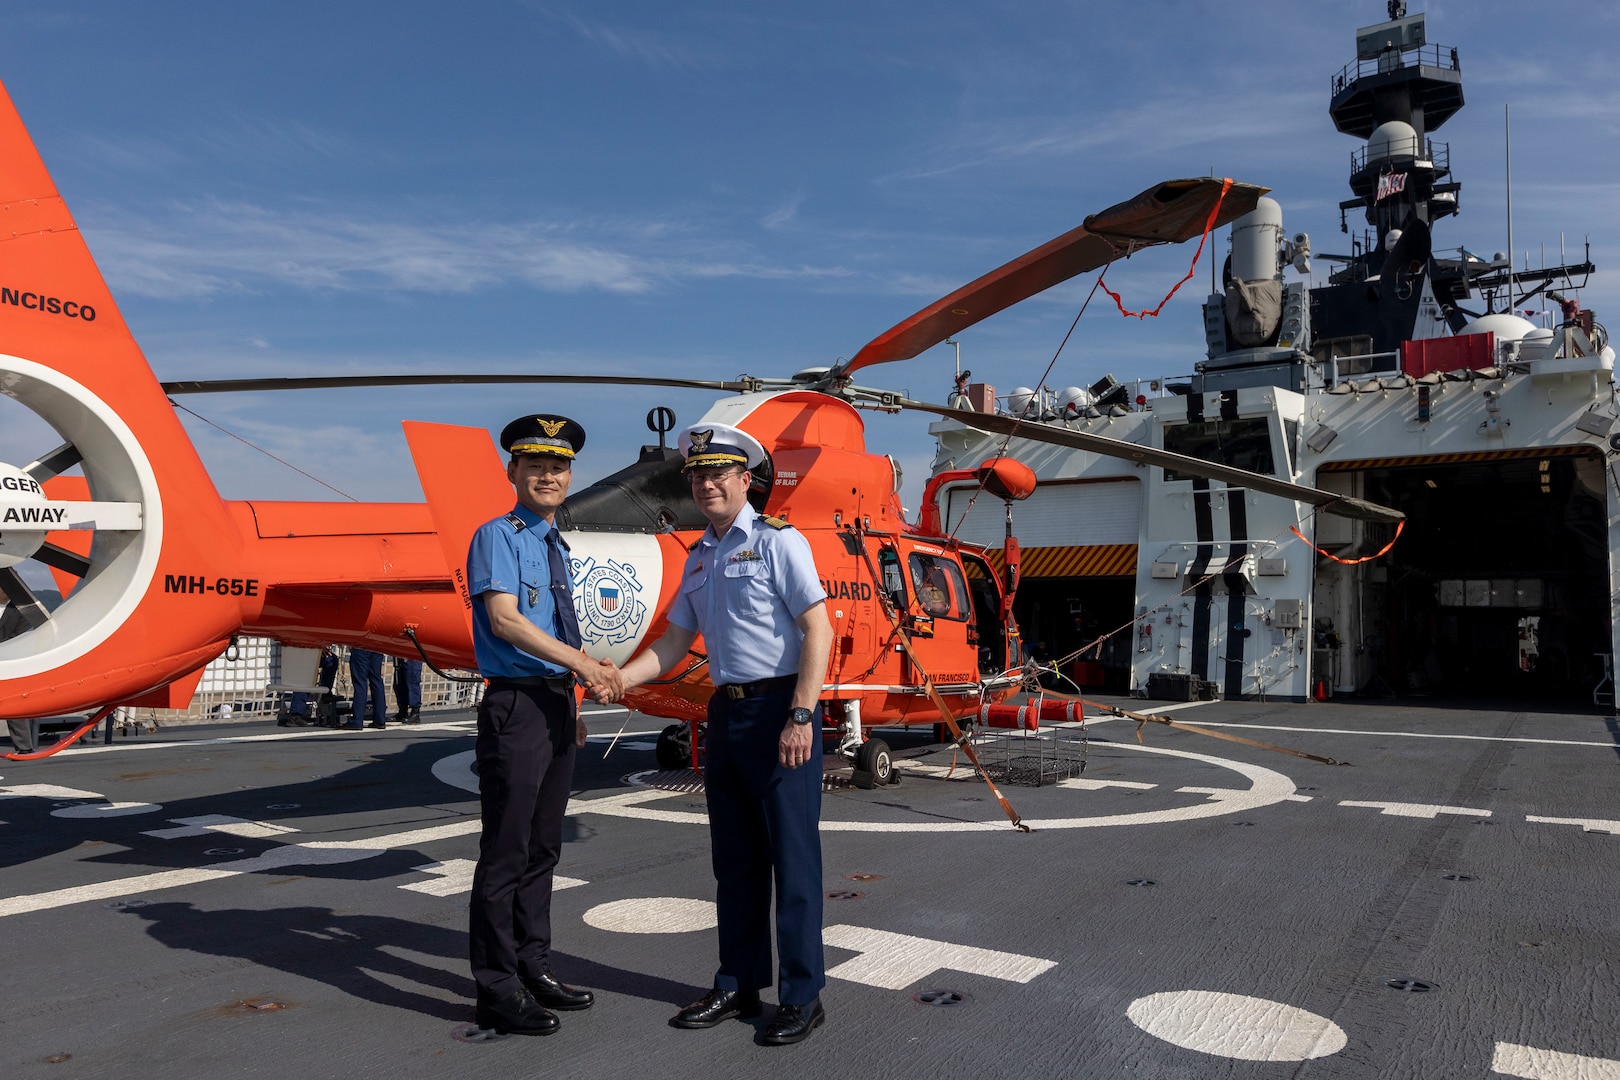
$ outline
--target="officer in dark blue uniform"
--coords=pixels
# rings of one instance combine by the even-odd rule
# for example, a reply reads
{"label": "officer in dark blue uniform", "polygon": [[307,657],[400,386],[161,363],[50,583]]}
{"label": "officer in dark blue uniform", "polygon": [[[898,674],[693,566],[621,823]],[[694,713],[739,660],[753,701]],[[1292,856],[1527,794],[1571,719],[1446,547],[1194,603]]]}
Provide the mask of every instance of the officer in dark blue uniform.
{"label": "officer in dark blue uniform", "polygon": [[576,709],[576,675],[599,701],[616,701],[623,689],[622,673],[606,661],[599,665],[581,651],[566,544],[552,523],[569,490],[572,460],[586,439],[581,426],[565,417],[544,414],[521,417],[504,428],[499,443],[511,454],[506,471],[518,495],[513,512],[479,527],[472,540],[467,563],[477,661],[489,684],[479,709],[475,750],[480,784],[482,832],[469,912],[471,970],[477,986],[477,1023],[481,1028],[541,1036],[557,1030],[560,1021],[550,1010],[588,1009],[594,995],[562,984],[550,971],[550,898],[577,747],[585,744],[586,728]]}
{"label": "officer in dark blue uniform", "polygon": [[349,727],[358,730],[362,728],[369,701],[372,718],[370,726],[375,729],[383,729],[386,723],[386,703],[382,667],[383,655],[377,652],[356,647],[350,649],[349,660],[351,679],[353,686],[353,713]]}
{"label": "officer in dark blue uniform", "polygon": [[761,1012],[759,991],[772,983],[771,900],[774,875],[779,962],[778,1007],[761,1040],[770,1046],[802,1042],[826,1019],[819,994],[825,983],[822,931],[823,884],[819,828],[822,779],[819,699],[833,634],[824,607],[825,596],[807,540],[782,519],[760,516],[747,501],[752,472],[764,459],[764,448],[747,433],[729,425],[700,423],[681,433],[680,444],[694,499],[711,524],[689,553],[670,613],[671,630],[623,669],[627,685],[638,685],[675,666],[701,632],[716,693],[709,699],[705,775],[717,900],[720,964],[710,993],[671,1018],[677,1028],[703,1028]]}
{"label": "officer in dark blue uniform", "polygon": [[392,680],[396,704],[395,719],[405,724],[416,724],[420,722],[421,691],[423,663],[420,659],[409,659],[395,656],[393,663]]}

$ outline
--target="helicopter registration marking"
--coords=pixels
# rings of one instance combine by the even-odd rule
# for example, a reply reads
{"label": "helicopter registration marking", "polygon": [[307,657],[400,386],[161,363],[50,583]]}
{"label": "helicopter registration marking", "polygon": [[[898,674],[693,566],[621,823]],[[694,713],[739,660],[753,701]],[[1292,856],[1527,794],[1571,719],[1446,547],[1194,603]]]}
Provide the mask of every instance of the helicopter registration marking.
{"label": "helicopter registration marking", "polygon": [[164,592],[187,595],[212,593],[217,595],[248,596],[259,596],[260,579],[253,578],[245,579],[219,577],[211,581],[202,575],[165,574]]}

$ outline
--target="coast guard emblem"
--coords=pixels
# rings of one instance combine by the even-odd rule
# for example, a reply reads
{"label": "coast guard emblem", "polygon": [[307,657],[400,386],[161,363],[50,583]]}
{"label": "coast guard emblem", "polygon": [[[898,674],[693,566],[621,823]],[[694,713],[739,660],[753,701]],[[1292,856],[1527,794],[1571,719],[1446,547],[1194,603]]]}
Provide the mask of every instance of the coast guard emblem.
{"label": "coast guard emblem", "polygon": [[705,453],[714,435],[713,429],[704,431],[692,431],[689,436],[692,454],[697,455]]}
{"label": "coast guard emblem", "polygon": [[632,640],[643,630],[647,621],[648,607],[640,597],[643,587],[632,564],[610,559],[599,561],[593,558],[575,561],[577,607],[582,640],[586,643],[612,645]]}

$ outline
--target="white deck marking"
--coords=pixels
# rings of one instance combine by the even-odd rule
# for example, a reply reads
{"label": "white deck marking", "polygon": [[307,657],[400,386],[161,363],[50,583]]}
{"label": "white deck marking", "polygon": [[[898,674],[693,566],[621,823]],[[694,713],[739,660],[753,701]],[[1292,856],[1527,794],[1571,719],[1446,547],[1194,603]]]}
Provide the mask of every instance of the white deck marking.
{"label": "white deck marking", "polygon": [[1586,832],[1620,835],[1620,821],[1602,819],[1568,818],[1526,815],[1527,822],[1580,826]]}
{"label": "white deck marking", "polygon": [[1614,750],[1617,744],[1612,740],[1592,742],[1588,741],[1544,739],[1517,737],[1410,732],[1319,728],[1207,721],[1200,725],[1211,728],[1232,728],[1317,734],[1329,734],[1392,738],[1398,737],[1426,739],[1495,742],[1563,746],[1586,746]]}
{"label": "white deck marking", "polygon": [[[225,736],[204,739],[167,741],[148,738],[134,739],[110,745],[87,745],[76,744],[62,752],[76,756],[133,751],[217,746],[227,744],[282,741],[313,738],[363,735],[354,729],[317,727],[302,729],[289,729],[251,735]],[[474,720],[463,719],[410,725],[390,723],[382,736],[391,732],[412,734],[428,732],[446,732],[461,734],[474,725]],[[365,737],[379,735],[374,731],[366,731]]]}
{"label": "white deck marking", "polygon": [[362,860],[388,851],[479,832],[482,824],[476,816],[442,825],[356,840],[311,841],[274,848],[255,857],[197,867],[150,873],[46,892],[0,899],[0,917],[140,894],[245,874],[303,865],[330,865]]}
{"label": "white deck marking", "polygon": [[479,790],[478,776],[473,770],[475,751],[470,750],[460,753],[449,755],[434,762],[431,768],[432,776],[451,786],[477,794]]}
{"label": "white deck marking", "polygon": [[90,818],[103,818],[138,815],[156,812],[162,809],[162,805],[142,802],[98,802],[58,808],[52,811],[50,816],[69,819]]}
{"label": "white deck marking", "polygon": [[102,794],[83,790],[48,784],[26,784],[12,786],[0,787],[0,799],[9,798],[30,797],[52,799],[85,799],[100,800],[106,798]]}
{"label": "white deck marking", "polygon": [[1081,790],[1103,790],[1113,788],[1137,790],[1149,790],[1157,787],[1158,784],[1117,780],[1078,778],[1065,778],[1057,781],[1057,787]]}
{"label": "white deck marking", "polygon": [[1026,984],[1057,965],[1055,961],[850,925],[834,925],[824,929],[824,945],[856,951],[860,955],[826,970],[829,977],[890,990],[903,989],[944,969]]}
{"label": "white deck marking", "polygon": [[[436,875],[433,879],[402,884],[397,887],[401,889],[439,897],[446,897],[471,891],[476,860],[462,859],[452,859],[441,862],[430,863],[411,868],[416,871]],[[554,892],[587,884],[584,880],[554,875],[552,888]]]}
{"label": "white deck marking", "polygon": [[1163,992],[1136,999],[1127,1009],[1127,1017],[1142,1030],[1173,1045],[1211,1055],[1250,1061],[1301,1061],[1337,1054],[1347,1043],[1346,1033],[1329,1019],[1283,1003],[1249,996],[1200,990]]}
{"label": "white deck marking", "polygon": [[1487,818],[1493,816],[1491,811],[1482,809],[1434,804],[1423,804],[1396,802],[1370,801],[1341,801],[1338,805],[1347,807],[1380,809],[1380,815],[1426,819],[1432,820],[1441,814]]}
{"label": "white deck marking", "polygon": [[596,905],[585,912],[582,919],[593,928],[619,933],[642,934],[686,933],[709,929],[717,925],[716,906],[713,901],[674,897],[646,897],[620,900]]}
{"label": "white deck marking", "polygon": [[438,875],[432,879],[401,884],[400,889],[441,897],[446,897],[471,890],[476,861],[465,859],[453,859],[442,862],[435,862],[413,867],[414,871]]}
{"label": "white deck marking", "polygon": [[[1205,763],[1243,775],[1253,783],[1249,789],[1199,789],[1211,795],[1210,800],[1186,806],[1102,816],[1024,820],[1033,829],[1069,829],[1186,821],[1251,811],[1285,801],[1295,790],[1294,780],[1279,772],[1254,764],[1161,747],[1120,743],[1117,748]],[[661,810],[639,804],[664,799],[690,799],[689,793],[645,789],[627,794],[570,802],[568,814],[599,813],[610,816],[696,825],[707,824],[707,813],[693,810]],[[944,833],[1006,830],[1007,822],[1001,818],[959,821],[921,820],[887,821],[825,820],[820,823],[821,832],[865,832]]]}
{"label": "white deck marking", "polygon": [[300,831],[295,828],[222,815],[206,815],[171,820],[180,827],[147,831],[143,835],[160,839],[172,839],[207,835],[211,833],[219,833],[245,838],[260,839]]}
{"label": "white deck marking", "polygon": [[1526,1080],[1620,1080],[1620,1061],[1573,1054],[1497,1041],[1491,1065],[1493,1072]]}

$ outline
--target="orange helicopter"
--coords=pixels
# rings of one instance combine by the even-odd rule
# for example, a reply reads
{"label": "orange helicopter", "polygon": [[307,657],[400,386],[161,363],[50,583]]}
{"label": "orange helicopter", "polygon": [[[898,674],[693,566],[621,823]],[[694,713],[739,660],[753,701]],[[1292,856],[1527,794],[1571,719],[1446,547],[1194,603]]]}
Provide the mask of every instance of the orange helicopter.
{"label": "orange helicopter", "polygon": [[[8,95],[0,87],[0,239],[6,255],[0,289],[0,391],[41,417],[64,441],[24,466],[0,465],[0,720],[90,711],[85,731],[115,705],[184,707],[208,663],[243,633],[308,647],[334,642],[423,658],[440,668],[474,666],[464,559],[473,529],[513,504],[502,461],[487,430],[407,421],[404,425],[426,504],[222,500],[180,423],[170,396],[205,392],[436,383],[626,383],[726,391],[704,418],[739,425],[769,450],[750,497],[759,510],[787,518],[810,539],[837,635],[822,696],[840,748],[869,781],[888,774],[887,749],[865,727],[953,722],[1016,690],[1021,659],[1010,605],[1016,582],[1016,542],[999,574],[979,550],[942,535],[937,506],[925,505],[919,525],[904,520],[895,462],[867,451],[859,408],[926,411],[980,428],[1160,465],[1356,515],[1367,507],[1338,495],[1117,440],[917,401],[850,381],[866,365],[908,358],[1018,301],[1137,249],[1197,237],[1252,209],[1264,188],[1206,179],[1167,182],[1110,209],[911,316],[835,367],[780,380],[744,377],[735,381],[528,375],[385,376],[160,383],[144,359]],[[574,550],[575,597],[587,653],[622,664],[661,633],[687,548],[706,523],[691,501],[674,450],[646,447],[639,461],[572,495],[558,516]],[[689,665],[627,697],[631,708],[694,725],[710,692],[699,641]],[[977,477],[992,495],[1013,501],[1034,490],[1034,474],[1010,459],[991,459],[980,468],[934,478],[924,502],[947,480]],[[49,567],[65,600],[48,611],[15,568],[29,559]],[[674,765],[689,751],[676,724],[660,743],[660,759]],[[655,409],[648,426],[669,431],[674,414]]]}

